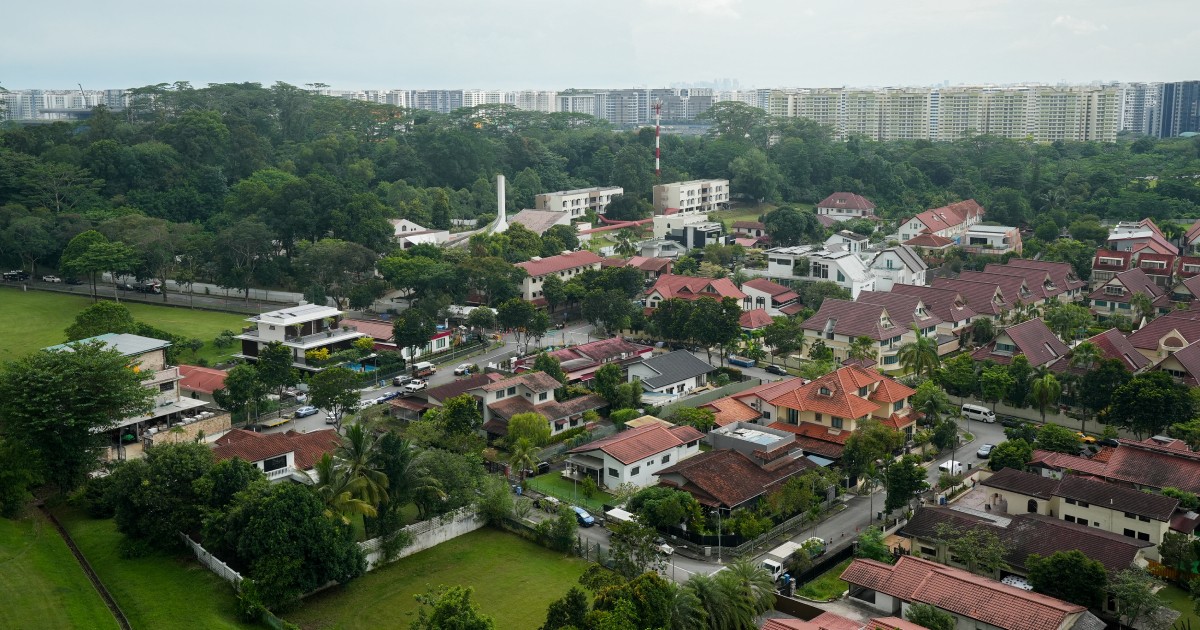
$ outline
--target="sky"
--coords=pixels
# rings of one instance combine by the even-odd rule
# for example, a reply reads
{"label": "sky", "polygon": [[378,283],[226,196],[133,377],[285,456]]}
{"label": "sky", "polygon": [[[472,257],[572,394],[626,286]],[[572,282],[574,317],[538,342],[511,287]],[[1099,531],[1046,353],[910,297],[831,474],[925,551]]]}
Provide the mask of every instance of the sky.
{"label": "sky", "polygon": [[1196,0],[542,0],[204,0],[58,0],[50,5],[33,2],[11,3],[0,12],[0,21],[6,24],[0,56],[0,86],[8,88],[123,88],[186,80],[196,86],[228,82],[326,83],[335,89],[535,89],[659,87],[729,78],[744,87],[801,87],[993,84],[1026,82],[1169,81],[1200,79],[1200,22],[1195,21]]}

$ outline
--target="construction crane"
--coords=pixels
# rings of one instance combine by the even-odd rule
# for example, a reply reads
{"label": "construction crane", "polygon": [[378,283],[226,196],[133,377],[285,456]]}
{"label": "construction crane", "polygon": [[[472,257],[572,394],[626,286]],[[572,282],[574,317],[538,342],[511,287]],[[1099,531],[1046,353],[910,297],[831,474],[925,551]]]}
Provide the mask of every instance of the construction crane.
{"label": "construction crane", "polygon": [[81,108],[87,110],[85,109],[89,109],[87,105],[87,99],[85,91],[82,87],[81,83],[77,83],[81,96]]}

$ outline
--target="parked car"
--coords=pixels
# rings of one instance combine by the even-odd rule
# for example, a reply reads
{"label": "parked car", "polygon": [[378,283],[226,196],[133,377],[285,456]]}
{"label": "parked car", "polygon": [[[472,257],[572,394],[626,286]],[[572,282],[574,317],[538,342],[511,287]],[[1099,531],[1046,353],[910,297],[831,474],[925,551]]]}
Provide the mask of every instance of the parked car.
{"label": "parked car", "polygon": [[1085,434],[1081,432],[1076,432],[1076,434],[1084,444],[1094,444],[1097,442],[1097,438]]}
{"label": "parked car", "polygon": [[310,416],[317,414],[319,410],[315,407],[310,405],[306,405],[299,408],[294,412],[294,418],[302,418]]}
{"label": "parked car", "polygon": [[413,377],[409,375],[399,375],[394,377],[392,382],[395,387],[400,387],[413,380]]}
{"label": "parked car", "polygon": [[1115,439],[1111,438],[1104,438],[1099,440],[1098,440],[1097,444],[1102,446],[1115,447],[1120,447],[1120,442]]}
{"label": "parked car", "polygon": [[669,556],[673,554],[674,550],[661,536],[654,539],[655,551],[660,554],[665,556]]}
{"label": "parked car", "polygon": [[57,276],[51,275],[46,275],[42,277],[42,282],[55,283],[61,283],[62,279]]}
{"label": "parked car", "polygon": [[161,286],[156,282],[147,282],[145,283],[139,283],[133,286],[135,290],[142,293],[155,294],[162,294]]}
{"label": "parked car", "polygon": [[595,518],[583,508],[576,506],[571,506],[572,511],[574,512],[579,526],[584,527],[591,527],[596,523]]}
{"label": "parked car", "polygon": [[1014,428],[1022,426],[1025,422],[1021,419],[1008,416],[1000,417],[1000,423],[1005,427],[1010,428]]}
{"label": "parked car", "polygon": [[990,457],[990,455],[994,448],[994,444],[983,444],[977,451],[977,457],[982,458],[986,458]]}
{"label": "parked car", "polygon": [[123,291],[131,291],[135,290],[134,285],[126,282],[120,282],[116,284],[116,288]]}
{"label": "parked car", "polygon": [[427,388],[427,382],[422,379],[413,379],[405,384],[404,387],[405,391],[410,393],[423,390]]}
{"label": "parked car", "polygon": [[69,285],[82,285],[83,281],[77,278],[69,277],[65,279],[65,283]]}
{"label": "parked car", "polygon": [[457,366],[454,370],[454,376],[460,376],[470,374],[473,367],[471,364],[464,363]]}
{"label": "parked car", "polygon": [[786,369],[780,366],[773,364],[767,366],[764,370],[768,373],[778,375],[785,376],[789,375]]}
{"label": "parked car", "polygon": [[391,391],[393,392],[388,392],[383,395],[380,399],[385,402],[392,400],[401,396],[403,392],[399,391]]}
{"label": "parked car", "polygon": [[6,281],[15,281],[28,280],[30,277],[30,273],[19,270],[11,270],[13,271],[4,272],[2,277]]}

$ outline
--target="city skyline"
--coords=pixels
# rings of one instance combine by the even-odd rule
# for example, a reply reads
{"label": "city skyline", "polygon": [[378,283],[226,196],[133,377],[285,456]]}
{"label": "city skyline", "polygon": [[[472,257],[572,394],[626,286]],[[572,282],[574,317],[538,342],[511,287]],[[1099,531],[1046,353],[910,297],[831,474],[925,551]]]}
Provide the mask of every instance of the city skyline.
{"label": "city skyline", "polygon": [[246,4],[221,0],[201,6],[164,8],[144,0],[118,0],[105,6],[66,0],[52,13],[28,4],[6,9],[8,22],[20,26],[7,32],[6,53],[0,61],[0,84],[9,89],[122,88],[185,80],[197,85],[228,82],[326,83],[335,89],[451,88],[556,89],[575,87],[701,85],[727,76],[742,87],[996,85],[1188,80],[1190,44],[1200,38],[1200,28],[1163,25],[1163,16],[1187,14],[1188,4],[1179,0],[1156,0],[1134,6],[1114,1],[1025,3],[1018,0],[986,0],[969,4],[924,0],[901,3],[867,0],[849,6],[832,1],[789,2],[769,0],[618,0],[598,6],[537,0],[500,5],[482,0],[414,7],[363,0],[349,6],[310,2]]}

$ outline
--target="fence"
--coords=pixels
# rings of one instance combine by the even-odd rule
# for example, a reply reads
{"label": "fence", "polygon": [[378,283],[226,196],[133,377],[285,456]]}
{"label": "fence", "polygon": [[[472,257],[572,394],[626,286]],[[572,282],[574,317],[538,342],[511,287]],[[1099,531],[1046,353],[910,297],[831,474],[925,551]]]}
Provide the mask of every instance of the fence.
{"label": "fence", "polygon": [[242,577],[238,572],[233,569],[227,564],[209,552],[202,546],[194,541],[184,533],[180,532],[179,534],[182,539],[192,550],[199,562],[203,564],[218,576],[234,585],[235,588],[239,587]]}
{"label": "fence", "polygon": [[[439,517],[415,523],[400,530],[411,538],[411,542],[392,558],[385,560],[389,562],[414,554],[485,526],[485,521],[472,507],[465,507]],[[382,548],[384,540],[379,537],[358,544],[367,560],[367,570],[372,570],[384,561]]]}
{"label": "fence", "polygon": [[660,417],[665,417],[678,408],[693,408],[733,394],[738,393],[759,385],[764,382],[759,379],[749,379],[744,381],[733,383],[689,397],[662,405],[659,411]]}

